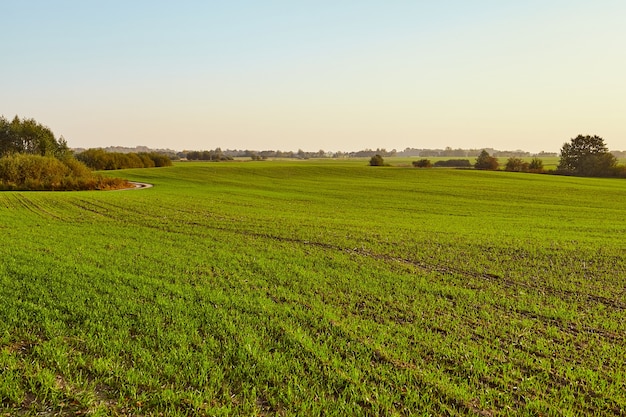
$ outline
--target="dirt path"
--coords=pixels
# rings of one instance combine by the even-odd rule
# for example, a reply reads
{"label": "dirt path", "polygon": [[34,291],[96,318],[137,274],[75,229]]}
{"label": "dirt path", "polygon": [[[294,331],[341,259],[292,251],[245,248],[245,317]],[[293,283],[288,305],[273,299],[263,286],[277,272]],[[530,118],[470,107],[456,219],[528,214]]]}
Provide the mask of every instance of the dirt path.
{"label": "dirt path", "polygon": [[116,191],[134,190],[138,189],[142,189],[149,188],[153,187],[153,184],[137,182],[129,181],[129,183],[133,185],[133,187],[125,188],[117,190]]}

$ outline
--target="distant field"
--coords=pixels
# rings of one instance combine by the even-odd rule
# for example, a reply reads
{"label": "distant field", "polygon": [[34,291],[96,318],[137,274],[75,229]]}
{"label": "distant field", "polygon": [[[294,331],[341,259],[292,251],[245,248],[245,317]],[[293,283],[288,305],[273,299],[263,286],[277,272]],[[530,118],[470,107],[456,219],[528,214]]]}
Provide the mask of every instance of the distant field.
{"label": "distant field", "polygon": [[154,184],[153,188],[133,191],[0,193],[0,257],[0,415],[412,415],[626,415],[626,181],[465,170],[367,166],[367,161],[310,161],[178,163],[168,168],[127,170],[106,174]]}

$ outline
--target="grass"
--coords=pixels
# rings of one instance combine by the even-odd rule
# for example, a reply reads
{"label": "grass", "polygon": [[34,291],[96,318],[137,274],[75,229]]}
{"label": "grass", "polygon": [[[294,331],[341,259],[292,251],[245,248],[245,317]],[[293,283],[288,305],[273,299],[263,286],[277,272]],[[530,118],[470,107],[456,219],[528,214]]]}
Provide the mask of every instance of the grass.
{"label": "grass", "polygon": [[112,192],[34,193],[0,193],[0,229],[6,243],[0,247],[0,409],[7,415],[85,414],[94,415],[614,415],[626,414],[624,321],[626,268],[623,220],[626,182],[619,180],[460,170],[367,167],[364,162],[310,160],[219,163],[180,163],[168,168],[117,171],[115,175],[156,185],[151,189]]}

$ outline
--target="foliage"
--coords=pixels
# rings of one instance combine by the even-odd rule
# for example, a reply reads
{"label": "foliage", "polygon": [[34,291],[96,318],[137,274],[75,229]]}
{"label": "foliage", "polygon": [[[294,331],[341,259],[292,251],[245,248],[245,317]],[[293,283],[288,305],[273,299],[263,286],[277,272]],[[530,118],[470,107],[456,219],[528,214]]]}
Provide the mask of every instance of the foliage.
{"label": "foliage", "polygon": [[[187,152],[186,157],[189,160],[218,161],[223,161],[234,160],[231,156],[226,155],[219,147],[214,150],[204,151],[191,151]],[[260,156],[256,154],[252,154],[253,160],[255,156]]]}
{"label": "foliage", "polygon": [[377,155],[372,156],[369,162],[369,165],[372,166],[383,166],[385,165],[383,157],[379,154],[375,154]]}
{"label": "foliage", "polygon": [[421,160],[413,161],[412,164],[414,167],[423,168],[429,168],[433,166],[430,160],[426,159],[419,159]]}
{"label": "foliage", "polygon": [[510,157],[507,161],[505,168],[506,171],[519,172],[527,172],[529,168],[529,163],[525,162],[520,158],[514,157]]}
{"label": "foliage", "polygon": [[67,190],[112,189],[123,188],[129,185],[127,181],[121,179],[105,178],[93,175],[85,165],[75,159],[63,138],[57,139],[49,128],[40,124],[33,119],[20,119],[17,115],[10,123],[4,117],[0,117],[0,190]]}
{"label": "foliage", "polygon": [[2,116],[0,116],[0,157],[18,153],[23,153],[46,156],[54,156],[60,158],[69,157],[71,153],[64,138],[57,139],[49,128],[40,124],[33,119],[21,119],[17,116],[10,122]]}
{"label": "foliage", "polygon": [[534,157],[531,161],[528,166],[528,170],[531,172],[540,173],[544,171],[544,167],[543,162],[540,158]]}
{"label": "foliage", "polygon": [[363,158],[366,157],[372,157],[378,155],[382,157],[394,157],[396,154],[396,150],[387,151],[385,148],[378,148],[375,150],[369,149],[366,149],[354,152],[349,152],[347,155],[351,157]]}
{"label": "foliage", "polygon": [[579,135],[561,147],[560,162],[558,168],[559,172],[582,176],[601,177],[613,175],[617,162],[616,158],[610,153],[602,138],[598,136],[588,136]]}
{"label": "foliage", "polygon": [[486,150],[482,150],[478,157],[477,157],[476,161],[474,165],[475,169],[488,170],[498,170],[499,164],[497,158],[491,156]]}
{"label": "foliage", "polygon": [[153,152],[128,153],[114,152],[107,152],[99,148],[89,149],[77,154],[76,158],[81,161],[94,170],[111,170],[135,168],[145,168],[171,166],[172,164],[171,159],[166,155]]}
{"label": "foliage", "polygon": [[0,409],[3,415],[144,415],[148,416],[275,415],[521,415],[623,415],[626,408],[624,384],[626,345],[626,309],[623,204],[626,182],[551,176],[487,175],[471,170],[439,170],[371,169],[359,161],[271,162],[260,164],[237,162],[226,164],[180,163],[167,170],[139,169],[124,172],[134,180],[156,184],[151,190],[119,193],[0,193],[0,226],[5,244],[0,246]]}
{"label": "foliage", "polygon": [[444,160],[436,161],[434,164],[435,167],[450,167],[463,168],[467,168],[471,167],[470,161],[466,159],[450,159],[448,160]]}
{"label": "foliage", "polygon": [[0,158],[0,190],[80,190],[113,189],[130,187],[128,182],[120,179],[106,178],[94,175],[85,165],[71,157],[61,160],[55,157],[26,154],[13,154]]}

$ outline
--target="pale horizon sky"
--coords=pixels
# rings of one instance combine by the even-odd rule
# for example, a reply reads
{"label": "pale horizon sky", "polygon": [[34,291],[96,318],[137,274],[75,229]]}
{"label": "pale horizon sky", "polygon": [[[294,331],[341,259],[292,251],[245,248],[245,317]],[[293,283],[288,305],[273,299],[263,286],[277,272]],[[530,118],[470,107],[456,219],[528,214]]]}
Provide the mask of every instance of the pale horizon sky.
{"label": "pale horizon sky", "polygon": [[600,135],[611,150],[626,150],[626,53],[626,3],[620,0],[436,1],[324,1],[157,1],[25,0],[1,2],[3,52],[0,62],[0,116],[32,118],[51,128],[57,137],[63,136],[71,147],[144,146],[182,150],[224,149],[353,151],[368,148],[486,148],[557,152],[563,144],[579,134]]}

